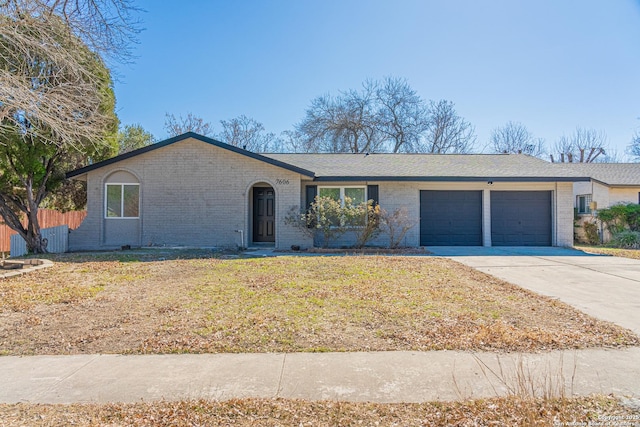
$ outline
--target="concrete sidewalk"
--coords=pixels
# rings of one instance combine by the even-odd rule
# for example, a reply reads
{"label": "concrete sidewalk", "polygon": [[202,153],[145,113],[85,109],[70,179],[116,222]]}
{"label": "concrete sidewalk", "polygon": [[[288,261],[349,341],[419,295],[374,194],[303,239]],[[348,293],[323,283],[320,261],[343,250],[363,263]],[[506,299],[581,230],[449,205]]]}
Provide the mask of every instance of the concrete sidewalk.
{"label": "concrete sidewalk", "polygon": [[426,401],[486,398],[505,394],[510,387],[516,389],[520,380],[538,387],[538,395],[563,390],[568,395],[585,395],[599,393],[640,397],[640,347],[616,350],[557,351],[537,354],[506,354],[457,352],[451,351],[415,352],[333,353],[163,355],[99,355],[0,357],[0,403],[28,402],[32,403],[119,402],[195,399],[213,399],[222,400],[246,397],[385,402],[422,402]]}

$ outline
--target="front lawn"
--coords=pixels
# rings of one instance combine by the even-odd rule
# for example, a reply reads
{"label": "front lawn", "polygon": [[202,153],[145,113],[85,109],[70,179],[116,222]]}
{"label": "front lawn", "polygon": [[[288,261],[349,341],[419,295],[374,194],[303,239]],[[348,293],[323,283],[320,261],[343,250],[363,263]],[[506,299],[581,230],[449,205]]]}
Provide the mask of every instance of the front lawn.
{"label": "front lawn", "polygon": [[[205,253],[131,251],[118,253],[50,256],[56,264],[52,268],[0,281],[0,354],[150,353],[195,352],[259,352],[425,350],[453,349],[462,350],[530,351],[605,346],[639,345],[639,338],[629,331],[590,317],[558,301],[543,297],[446,259],[423,257],[348,256],[340,257],[288,257],[249,259],[220,259]],[[181,259],[187,253],[192,259]]]}

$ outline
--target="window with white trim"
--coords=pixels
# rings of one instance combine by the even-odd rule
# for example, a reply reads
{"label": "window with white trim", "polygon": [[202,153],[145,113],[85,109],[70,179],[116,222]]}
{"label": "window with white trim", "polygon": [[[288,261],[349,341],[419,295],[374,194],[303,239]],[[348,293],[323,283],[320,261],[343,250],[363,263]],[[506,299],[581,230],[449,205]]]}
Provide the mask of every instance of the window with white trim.
{"label": "window with white trim", "polygon": [[[340,201],[341,206],[345,207],[345,201],[349,201],[352,206],[357,206],[367,202],[366,195],[366,186],[351,186],[349,187],[318,187],[318,196],[330,198],[336,201]],[[364,226],[366,220],[366,216],[362,218],[362,225]],[[339,218],[334,218],[333,221],[337,224],[340,220]]]}
{"label": "window with white trim", "polygon": [[366,202],[366,187],[362,186],[356,187],[319,187],[319,197],[328,197],[340,202],[343,207],[347,198],[349,199],[352,205],[356,206]]}
{"label": "window with white trim", "polygon": [[105,191],[105,218],[139,218],[139,184],[125,183],[127,184],[113,183],[107,183]]}
{"label": "window with white trim", "polygon": [[590,205],[592,201],[592,195],[590,194],[586,194],[584,195],[579,195],[578,194],[576,203],[577,211],[578,214],[591,214],[592,212],[590,206]]}

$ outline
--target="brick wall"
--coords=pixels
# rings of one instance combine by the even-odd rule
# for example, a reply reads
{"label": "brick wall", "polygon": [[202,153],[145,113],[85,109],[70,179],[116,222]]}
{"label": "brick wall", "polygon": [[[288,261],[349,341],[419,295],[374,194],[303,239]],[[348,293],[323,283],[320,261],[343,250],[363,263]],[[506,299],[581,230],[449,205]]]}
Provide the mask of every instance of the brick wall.
{"label": "brick wall", "polygon": [[174,246],[231,247],[241,245],[240,234],[234,230],[242,230],[246,241],[250,242],[252,227],[250,205],[253,185],[271,185],[276,191],[276,247],[287,248],[294,244],[309,247],[308,239],[284,224],[284,217],[291,206],[299,206],[300,174],[193,139],[187,139],[93,171],[88,173],[88,215],[84,225],[70,235],[70,250],[97,249],[121,246],[112,237],[120,233],[111,222],[105,227],[104,210],[104,187],[111,174],[118,171],[125,171],[136,177],[140,184],[140,212],[138,241],[141,246],[158,245]]}
{"label": "brick wall", "polygon": [[[402,207],[407,207],[409,217],[419,221],[420,215],[420,190],[472,190],[483,191],[483,238],[485,246],[491,246],[491,220],[490,191],[552,191],[552,211],[554,216],[553,220],[552,241],[555,246],[571,246],[573,242],[573,206],[572,183],[506,183],[496,182],[490,185],[485,181],[481,182],[390,182],[362,181],[345,183],[339,182],[322,182],[323,186],[379,185],[379,200],[380,206],[390,212]],[[403,244],[410,247],[420,246],[420,226],[418,222],[407,234]],[[347,233],[335,243],[335,246],[348,246],[353,244],[355,240],[352,234]],[[372,245],[386,246],[388,242],[388,236],[382,235],[371,242]],[[308,184],[315,185],[310,181],[303,181],[303,185]]]}

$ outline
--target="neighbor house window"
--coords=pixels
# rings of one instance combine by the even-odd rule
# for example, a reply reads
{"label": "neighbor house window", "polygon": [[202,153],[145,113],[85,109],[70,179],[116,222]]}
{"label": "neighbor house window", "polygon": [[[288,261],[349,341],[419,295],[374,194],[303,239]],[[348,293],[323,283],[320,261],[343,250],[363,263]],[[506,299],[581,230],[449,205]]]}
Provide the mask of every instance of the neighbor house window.
{"label": "neighbor house window", "polygon": [[587,194],[585,195],[578,195],[577,198],[577,213],[580,214],[591,214],[591,210],[590,205],[592,201],[592,196],[591,194]]}
{"label": "neighbor house window", "polygon": [[[318,192],[318,197],[326,197],[340,202],[341,206],[345,207],[345,200],[349,200],[352,206],[357,206],[366,202],[366,187],[319,187]],[[361,225],[365,225],[366,217],[363,217]],[[337,223],[340,221],[339,217],[332,220]]]}
{"label": "neighbor house window", "polygon": [[105,216],[108,218],[139,218],[139,184],[106,184],[106,211]]}

